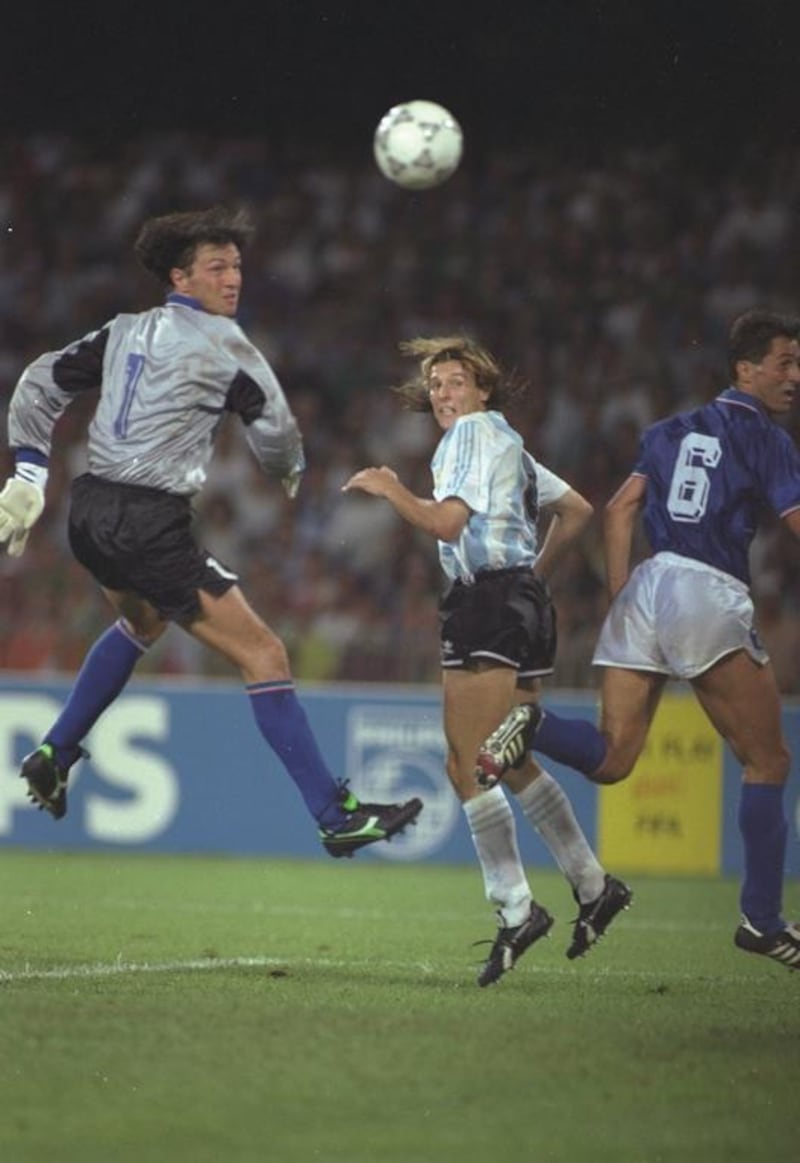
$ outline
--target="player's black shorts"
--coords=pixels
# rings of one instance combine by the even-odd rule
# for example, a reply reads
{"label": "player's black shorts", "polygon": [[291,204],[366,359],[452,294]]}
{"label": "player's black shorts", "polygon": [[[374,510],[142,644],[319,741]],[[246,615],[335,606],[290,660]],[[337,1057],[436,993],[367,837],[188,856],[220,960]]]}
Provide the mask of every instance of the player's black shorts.
{"label": "player's black shorts", "polygon": [[106,481],[85,473],[73,482],[68,529],[69,542],[75,557],[105,589],[132,592],[147,600],[165,620],[190,623],[200,612],[198,589],[218,597],[238,583],[237,575],[218,562],[197,543],[192,530],[193,514],[190,499],[155,489]]}
{"label": "player's black shorts", "polygon": [[556,615],[547,586],[526,567],[479,572],[474,583],[453,582],[441,599],[440,609],[441,663],[443,668],[466,668],[478,662],[492,662],[517,669],[520,678],[547,675],[553,672],[557,642]]}

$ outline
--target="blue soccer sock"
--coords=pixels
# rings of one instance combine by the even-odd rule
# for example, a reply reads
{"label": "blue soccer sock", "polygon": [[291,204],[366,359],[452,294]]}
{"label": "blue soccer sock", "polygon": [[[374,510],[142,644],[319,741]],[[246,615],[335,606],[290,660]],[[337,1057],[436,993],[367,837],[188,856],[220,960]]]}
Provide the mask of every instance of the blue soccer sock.
{"label": "blue soccer sock", "polygon": [[293,683],[289,680],[251,684],[246,687],[257,724],[264,738],[279,758],[298,788],[311,814],[322,827],[333,828],[345,822],[347,812],[342,806],[342,786],[334,780],[320,752],[304,711],[297,698]]}
{"label": "blue soccer sock", "polygon": [[783,785],[742,783],[738,819],[744,846],[744,876],[740,898],[741,911],[757,930],[768,935],[780,932],[786,925],[781,915],[787,830],[787,822],[783,806]]}
{"label": "blue soccer sock", "polygon": [[604,763],[607,753],[607,742],[596,726],[586,719],[567,719],[553,714],[549,711],[543,711],[542,719],[534,735],[532,749],[541,753],[590,777]]}
{"label": "blue soccer sock", "polygon": [[61,766],[68,767],[78,756],[80,743],[102,713],[114,700],[124,688],[136,664],[147,647],[133,637],[119,620],[100,636],[88,652],[60,716],[46,736],[46,742],[52,743],[56,759]]}

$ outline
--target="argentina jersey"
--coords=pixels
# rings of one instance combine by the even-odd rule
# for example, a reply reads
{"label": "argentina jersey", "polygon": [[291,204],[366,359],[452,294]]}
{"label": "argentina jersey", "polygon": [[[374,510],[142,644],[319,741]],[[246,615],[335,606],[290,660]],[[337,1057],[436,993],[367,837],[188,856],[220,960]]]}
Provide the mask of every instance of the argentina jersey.
{"label": "argentina jersey", "polygon": [[704,407],[656,423],[643,434],[639,459],[632,473],[648,480],[643,514],[645,529],[653,552],[669,551],[709,564],[749,584],[749,550],[763,510],[772,509],[780,518],[800,506],[800,455],[788,434],[771,420],[763,406],[751,395],[730,388]]}
{"label": "argentina jersey", "polygon": [[478,570],[533,566],[537,552],[535,517],[538,506],[563,494],[569,487],[553,474],[545,472],[545,477],[539,482],[539,467],[525,451],[521,438],[498,411],[472,413],[459,417],[442,438],[432,459],[433,495],[436,501],[456,496],[470,508],[470,516],[457,542],[439,542],[439,557],[444,572],[450,580],[472,581]]}

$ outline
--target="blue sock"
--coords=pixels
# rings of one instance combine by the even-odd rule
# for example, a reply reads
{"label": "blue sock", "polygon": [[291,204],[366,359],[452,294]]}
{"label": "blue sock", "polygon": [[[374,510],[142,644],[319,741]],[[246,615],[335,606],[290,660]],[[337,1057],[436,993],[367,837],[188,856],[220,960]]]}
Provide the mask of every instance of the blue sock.
{"label": "blue sock", "polygon": [[745,870],[740,899],[741,910],[755,928],[768,935],[780,932],[786,925],[781,915],[785,857],[788,828],[783,806],[783,785],[742,783],[738,819],[744,846],[744,864]]}
{"label": "blue sock", "polygon": [[305,712],[298,700],[291,680],[270,683],[264,682],[246,686],[257,724],[264,738],[280,759],[297,786],[312,816],[323,826],[331,828],[344,823],[347,813],[341,806],[342,788],[334,779],[325,763],[309,725]]}
{"label": "blue sock", "polygon": [[46,741],[53,745],[57,761],[67,768],[79,755],[79,744],[103,712],[114,700],[125,686],[136,664],[147,648],[136,640],[118,621],[97,639],[86,656],[60,716],[46,736]]}
{"label": "blue sock", "polygon": [[604,762],[607,752],[606,740],[595,725],[584,719],[566,719],[544,710],[542,720],[534,736],[532,749],[541,753],[586,775],[592,775]]}

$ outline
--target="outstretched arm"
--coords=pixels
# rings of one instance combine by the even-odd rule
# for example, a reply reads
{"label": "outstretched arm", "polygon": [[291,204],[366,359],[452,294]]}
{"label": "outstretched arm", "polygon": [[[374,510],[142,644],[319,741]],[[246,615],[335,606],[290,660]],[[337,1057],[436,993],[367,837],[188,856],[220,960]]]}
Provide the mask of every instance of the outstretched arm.
{"label": "outstretched arm", "polygon": [[633,535],[638,513],[645,496],[647,484],[646,477],[631,474],[608,503],[605,510],[604,535],[608,595],[611,601],[626,583],[630,572],[630,558]]}
{"label": "outstretched arm", "polygon": [[405,520],[442,541],[449,542],[457,540],[468,520],[470,510],[464,502],[453,496],[440,501],[417,497],[399,481],[396,473],[386,466],[363,469],[353,475],[342,488],[344,492],[357,489],[372,495],[385,498]]}

